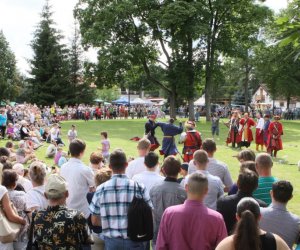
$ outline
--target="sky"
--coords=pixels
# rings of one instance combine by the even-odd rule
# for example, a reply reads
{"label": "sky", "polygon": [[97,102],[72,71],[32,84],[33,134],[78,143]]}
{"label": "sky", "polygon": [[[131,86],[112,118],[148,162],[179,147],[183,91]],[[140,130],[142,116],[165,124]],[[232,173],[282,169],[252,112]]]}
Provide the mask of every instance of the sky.
{"label": "sky", "polygon": [[[29,43],[32,41],[34,31],[40,19],[40,14],[45,1],[43,0],[0,0],[0,31],[1,29],[10,45],[10,47],[15,54],[17,61],[17,66],[22,73],[27,74],[29,67],[27,60],[32,58],[32,51]],[[73,18],[73,9],[78,0],[50,0],[50,5],[52,6],[53,18],[64,37],[64,43],[69,44],[72,36],[73,26],[74,21]],[[287,0],[267,0],[265,4],[277,12],[281,9],[287,7]],[[94,52],[92,51],[86,54],[86,57],[93,61],[96,57]]]}

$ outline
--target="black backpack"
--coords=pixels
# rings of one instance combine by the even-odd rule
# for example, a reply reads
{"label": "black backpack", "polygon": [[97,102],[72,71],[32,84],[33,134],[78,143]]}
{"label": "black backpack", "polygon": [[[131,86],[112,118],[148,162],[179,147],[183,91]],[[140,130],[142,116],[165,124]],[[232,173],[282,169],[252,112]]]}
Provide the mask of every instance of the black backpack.
{"label": "black backpack", "polygon": [[[143,198],[143,195],[140,187],[136,181],[134,184],[134,196],[132,201],[128,208],[128,213],[127,215],[128,221],[127,236],[133,241],[141,242],[145,241],[149,241],[153,239],[153,225],[152,208],[148,204]],[[138,191],[141,198],[137,197],[136,192],[136,185],[138,190]]]}

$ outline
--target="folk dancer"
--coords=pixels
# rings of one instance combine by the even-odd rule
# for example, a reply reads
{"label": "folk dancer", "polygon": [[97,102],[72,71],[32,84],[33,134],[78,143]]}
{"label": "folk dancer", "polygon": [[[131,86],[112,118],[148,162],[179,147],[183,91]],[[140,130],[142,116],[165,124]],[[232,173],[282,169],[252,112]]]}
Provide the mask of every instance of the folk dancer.
{"label": "folk dancer", "polygon": [[180,143],[184,143],[183,152],[183,158],[184,162],[190,162],[193,158],[193,156],[194,152],[200,149],[202,145],[201,133],[196,130],[196,125],[194,121],[187,121],[185,124],[186,132],[183,132],[180,137]]}
{"label": "folk dancer", "polygon": [[238,136],[239,120],[239,116],[237,111],[234,111],[232,114],[230,121],[227,123],[223,123],[229,128],[228,135],[226,141],[226,145],[228,146],[231,142],[234,149],[236,145],[237,134]]}
{"label": "folk dancer", "polygon": [[237,137],[238,148],[239,147],[243,147],[244,145],[247,149],[251,144],[251,143],[253,140],[253,136],[252,132],[251,127],[256,125],[255,121],[251,118],[250,118],[248,113],[244,113],[244,117],[239,121],[239,133]]}
{"label": "folk dancer", "polygon": [[268,144],[269,132],[270,119],[270,116],[266,114],[265,116],[264,114],[264,121],[263,134],[264,144],[267,149]]}
{"label": "folk dancer", "polygon": [[274,121],[270,123],[269,130],[269,134],[268,145],[267,150],[270,155],[275,157],[275,158],[277,157],[277,153],[278,151],[283,149],[281,136],[283,135],[283,127],[281,123],[279,122],[280,118],[280,116],[276,115],[274,117]]}
{"label": "folk dancer", "polygon": [[158,125],[157,124],[155,121],[156,119],[156,115],[150,115],[148,120],[145,125],[145,137],[151,142],[151,146],[150,151],[155,151],[160,145],[156,137],[155,136],[155,130]]}
{"label": "folk dancer", "polygon": [[256,151],[259,151],[259,146],[261,146],[261,151],[263,151],[264,143],[264,118],[262,118],[262,116],[260,112],[257,112],[256,116],[257,120],[256,129],[256,135],[255,139],[256,145]]}
{"label": "folk dancer", "polygon": [[157,123],[158,126],[160,126],[164,135],[162,143],[162,150],[161,148],[160,153],[162,156],[163,154],[165,158],[170,155],[176,155],[178,152],[178,150],[176,146],[174,136],[175,136],[182,133],[183,132],[183,128],[182,123],[179,123],[179,126],[174,125],[174,120],[172,117],[169,121],[169,123]]}

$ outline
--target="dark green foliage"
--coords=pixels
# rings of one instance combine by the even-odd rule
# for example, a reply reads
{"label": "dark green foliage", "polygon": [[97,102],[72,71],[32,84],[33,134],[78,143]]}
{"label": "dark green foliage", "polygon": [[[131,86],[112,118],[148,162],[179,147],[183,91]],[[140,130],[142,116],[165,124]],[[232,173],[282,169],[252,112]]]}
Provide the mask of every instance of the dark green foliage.
{"label": "dark green foliage", "polygon": [[0,101],[9,100],[13,101],[14,99],[18,94],[20,90],[20,76],[17,70],[15,57],[13,53],[9,47],[9,45],[2,31],[0,31]]}
{"label": "dark green foliage", "polygon": [[31,44],[34,54],[33,58],[30,62],[31,66],[30,77],[29,81],[30,87],[30,101],[42,105],[49,105],[55,102],[61,105],[69,104],[73,103],[73,96],[70,96],[73,90],[69,80],[69,70],[68,51],[65,46],[60,43],[61,36],[53,26],[54,24],[52,19],[52,15],[48,1],[47,0],[41,15],[41,20],[35,32],[33,40]]}

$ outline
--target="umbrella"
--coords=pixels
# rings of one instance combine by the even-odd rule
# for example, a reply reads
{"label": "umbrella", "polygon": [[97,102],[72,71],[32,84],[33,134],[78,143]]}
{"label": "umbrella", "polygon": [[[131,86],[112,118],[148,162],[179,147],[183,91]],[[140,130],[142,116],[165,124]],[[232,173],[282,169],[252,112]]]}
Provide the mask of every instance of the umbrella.
{"label": "umbrella", "polygon": [[102,103],[103,101],[104,100],[97,98],[99,99],[95,99],[94,102]]}

